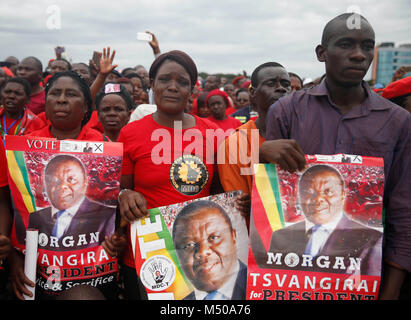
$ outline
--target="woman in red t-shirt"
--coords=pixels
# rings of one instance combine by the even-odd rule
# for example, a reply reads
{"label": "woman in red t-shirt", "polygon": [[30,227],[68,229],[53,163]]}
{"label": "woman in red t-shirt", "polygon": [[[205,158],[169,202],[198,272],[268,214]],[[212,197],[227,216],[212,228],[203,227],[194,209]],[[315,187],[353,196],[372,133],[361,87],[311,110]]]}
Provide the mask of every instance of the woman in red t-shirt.
{"label": "woman in red t-shirt", "polygon": [[106,83],[97,95],[95,99],[95,103],[97,111],[99,123],[102,124],[105,140],[114,142],[118,139],[121,129],[129,122],[131,113],[134,105],[133,99],[126,88],[122,85],[118,83]]}
{"label": "woman in red t-shirt", "polygon": [[211,111],[211,116],[206,119],[211,121],[217,125],[225,131],[229,130],[233,131],[242,124],[239,120],[232,117],[227,114],[227,109],[232,108],[227,93],[218,89],[210,91],[206,99],[205,103]]}
{"label": "woman in red t-shirt", "polygon": [[[157,107],[157,111],[137,121],[130,123],[121,130],[118,142],[123,142],[124,151],[121,190],[119,196],[119,206],[122,219],[128,223],[147,215],[149,209],[181,202],[210,195],[215,192],[223,192],[217,178],[214,158],[216,148],[214,138],[207,138],[206,130],[215,130],[219,128],[207,120],[184,112],[197,80],[197,68],[191,58],[183,52],[175,50],[161,55],[154,61],[150,69],[149,74]],[[138,282],[130,240],[123,259],[124,265],[122,269],[127,298],[132,299],[139,299]],[[194,169],[191,175],[182,173],[186,163],[191,163]],[[140,293],[145,297],[145,292],[141,289]]]}
{"label": "woman in red t-shirt", "polygon": [[2,282],[3,276],[5,276],[1,261],[7,257],[11,250],[10,234],[13,217],[11,210],[10,191],[8,186],[7,169],[7,161],[5,155],[5,135],[22,135],[34,129],[39,129],[46,124],[26,107],[30,99],[31,88],[29,82],[22,78],[10,78],[4,86],[1,94],[0,121],[0,130],[2,141],[0,145],[0,292],[5,285]]}
{"label": "woman in red t-shirt", "polygon": [[[50,122],[42,129],[31,132],[27,135],[34,136],[52,138],[60,140],[67,139],[97,141],[103,141],[103,137],[102,133],[85,126],[90,117],[92,110],[92,100],[89,88],[86,81],[74,71],[59,72],[51,78],[48,83],[45,90],[46,96],[46,117]],[[9,255],[10,269],[10,280],[15,294],[18,299],[24,299],[23,294],[30,296],[32,295],[24,285],[35,286],[24,274],[24,255],[14,248]],[[109,254],[113,256],[114,254],[111,249],[112,243],[116,243],[117,239],[114,235],[108,248],[103,242],[103,246]],[[22,225],[17,225],[16,219],[13,228],[13,233],[16,234],[16,230],[25,230],[26,226]],[[17,239],[16,236],[11,238]]]}

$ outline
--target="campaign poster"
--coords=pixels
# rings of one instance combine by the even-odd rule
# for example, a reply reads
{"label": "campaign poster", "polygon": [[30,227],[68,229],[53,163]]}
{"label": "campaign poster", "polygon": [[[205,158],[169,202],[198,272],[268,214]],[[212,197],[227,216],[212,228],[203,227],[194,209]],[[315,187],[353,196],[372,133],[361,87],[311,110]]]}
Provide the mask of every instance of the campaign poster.
{"label": "campaign poster", "polygon": [[245,219],[235,206],[236,198],[240,192],[236,191],[211,196],[149,210],[149,217],[138,220],[131,226],[131,236],[138,275],[147,293],[149,300],[244,300],[246,291],[248,247],[248,234]]}
{"label": "campaign poster", "polygon": [[109,142],[99,142],[49,139],[45,138],[18,136],[6,136],[6,153],[9,170],[9,184],[14,212],[14,226],[12,232],[12,241],[14,246],[24,253],[26,228],[38,229],[38,248],[36,294],[56,295],[79,284],[87,284],[100,288],[116,283],[118,272],[118,261],[107,254],[101,245],[106,236],[111,236],[115,230],[116,200],[119,192],[122,158],[122,144]]}
{"label": "campaign poster", "polygon": [[372,300],[377,298],[381,275],[383,226],[382,225],[384,177],[383,159],[340,154],[336,155],[306,155],[307,165],[303,172],[289,173],[272,164],[256,164],[252,195],[252,210],[250,226],[250,244],[248,270],[247,299],[252,300]]}

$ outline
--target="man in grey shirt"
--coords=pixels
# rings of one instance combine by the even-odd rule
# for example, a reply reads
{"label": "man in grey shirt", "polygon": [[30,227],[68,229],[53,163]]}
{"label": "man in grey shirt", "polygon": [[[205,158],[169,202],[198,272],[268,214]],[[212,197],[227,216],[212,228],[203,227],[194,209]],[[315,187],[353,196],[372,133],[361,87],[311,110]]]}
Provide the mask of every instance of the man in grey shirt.
{"label": "man in grey shirt", "polygon": [[326,76],[320,84],[309,89],[297,91],[281,99],[271,106],[267,116],[267,141],[260,147],[260,162],[267,161],[276,163],[286,170],[293,172],[304,169],[305,163],[304,154],[335,154],[340,153],[379,157],[384,158],[385,184],[384,194],[385,222],[383,253],[383,275],[380,291],[380,299],[397,299],[406,273],[411,271],[411,203],[409,195],[411,188],[411,115],[405,110],[374,93],[363,80],[374,57],[375,34],[373,29],[365,18],[357,14],[342,14],[328,22],[324,29],[321,42],[316,48],[317,59],[325,64]]}

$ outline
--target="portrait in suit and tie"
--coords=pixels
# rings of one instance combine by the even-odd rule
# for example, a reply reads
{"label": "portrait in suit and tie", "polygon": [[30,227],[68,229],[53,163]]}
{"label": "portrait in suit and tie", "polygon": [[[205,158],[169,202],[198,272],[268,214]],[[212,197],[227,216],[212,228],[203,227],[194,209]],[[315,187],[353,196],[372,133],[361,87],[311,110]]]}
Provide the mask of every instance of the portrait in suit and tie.
{"label": "portrait in suit and tie", "polygon": [[197,200],[187,205],[177,214],[172,231],[173,241],[181,268],[194,287],[194,291],[183,299],[188,300],[245,300],[247,272],[246,265],[239,260],[237,253],[237,234],[227,213],[222,207],[213,201],[205,200]]}
{"label": "portrait in suit and tie", "polygon": [[[318,271],[338,273],[349,273],[353,270],[347,267],[331,268],[336,257],[345,263],[351,263],[350,258],[358,259],[360,263],[360,272],[364,275],[380,275],[381,266],[382,238],[382,232],[354,220],[347,215],[344,210],[346,195],[345,183],[339,171],[332,166],[320,164],[309,167],[301,176],[298,183],[298,203],[305,217],[303,221],[298,222],[273,232],[271,239],[269,251],[273,254],[280,253],[286,254],[291,252],[300,256],[309,255],[314,259],[321,256],[330,257],[331,267],[327,269],[316,267],[315,262],[311,268],[296,266],[291,266],[295,270]],[[273,268],[283,268],[285,265],[267,264],[264,267]]]}
{"label": "portrait in suit and tie", "polygon": [[49,241],[48,245],[56,247],[61,250],[64,250],[64,245],[55,240],[68,237],[78,244],[77,249],[83,248],[87,248],[99,245],[104,241],[105,236],[109,236],[114,232],[115,216],[115,207],[110,207],[89,199],[86,196],[88,181],[86,170],[82,162],[74,156],[70,155],[57,155],[48,162],[45,168],[44,175],[45,191],[50,202],[50,206],[32,213],[29,217],[29,227],[39,229],[39,234],[43,233],[49,237],[53,237],[54,241]]}

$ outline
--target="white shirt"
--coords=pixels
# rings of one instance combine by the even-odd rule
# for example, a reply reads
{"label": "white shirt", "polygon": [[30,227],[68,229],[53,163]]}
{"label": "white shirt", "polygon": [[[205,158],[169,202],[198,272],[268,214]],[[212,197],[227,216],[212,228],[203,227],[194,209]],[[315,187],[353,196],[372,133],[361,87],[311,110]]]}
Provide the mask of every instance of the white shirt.
{"label": "white shirt", "polygon": [[[239,270],[239,264],[238,260],[237,260],[232,272],[231,273],[228,279],[217,291],[227,297],[227,300],[230,300],[233,294],[234,288]],[[199,290],[195,288],[194,289],[196,300],[202,300],[210,293],[208,292]],[[219,299],[221,298],[216,298]]]}
{"label": "white shirt", "polygon": [[[83,202],[85,197],[83,196],[75,205],[65,210],[65,212],[58,218],[57,233],[57,238],[59,238],[62,236],[69,226],[72,220],[72,219],[78,210],[80,206]],[[51,208],[52,212],[52,217],[54,218],[55,216],[60,210],[52,206]]]}
{"label": "white shirt", "polygon": [[[331,233],[332,233],[340,221],[343,216],[343,212],[340,212],[338,216],[332,221],[326,224],[321,225],[321,229],[324,230],[321,237],[316,239],[312,245],[313,250],[318,253],[323,247]],[[312,228],[316,225],[307,219],[306,220],[306,233]]]}
{"label": "white shirt", "polygon": [[157,106],[154,104],[141,104],[136,107],[136,108],[132,113],[130,116],[129,124],[130,123],[140,119],[146,116],[147,115],[154,113],[157,109]]}

